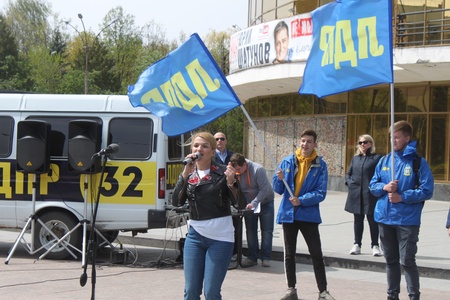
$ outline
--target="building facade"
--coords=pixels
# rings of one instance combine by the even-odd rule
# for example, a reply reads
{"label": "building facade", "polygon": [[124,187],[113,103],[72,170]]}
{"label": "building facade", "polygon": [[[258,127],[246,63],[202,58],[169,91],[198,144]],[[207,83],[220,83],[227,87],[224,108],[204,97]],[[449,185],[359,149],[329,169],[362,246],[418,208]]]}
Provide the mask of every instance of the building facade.
{"label": "building facade", "polygon": [[[306,128],[316,129],[319,138],[318,151],[329,164],[329,190],[346,191],[344,181],[347,168],[355,151],[359,135],[367,133],[374,137],[378,153],[385,154],[390,151],[390,114],[391,85],[378,85],[321,98],[315,96],[298,94],[311,40],[310,11],[331,1],[317,0],[284,1],[280,0],[249,0],[248,27],[231,36],[230,51],[230,73],[228,80],[250,115],[257,130],[248,122],[245,123],[244,151],[248,158],[262,164],[271,174],[283,157],[293,152],[299,145],[299,133]],[[450,0],[393,0],[393,50],[394,77],[393,92],[395,121],[404,119],[412,123],[419,150],[429,163],[435,178],[435,191],[433,199],[450,201]],[[284,63],[278,63],[276,33],[282,23],[288,24],[291,49]]]}

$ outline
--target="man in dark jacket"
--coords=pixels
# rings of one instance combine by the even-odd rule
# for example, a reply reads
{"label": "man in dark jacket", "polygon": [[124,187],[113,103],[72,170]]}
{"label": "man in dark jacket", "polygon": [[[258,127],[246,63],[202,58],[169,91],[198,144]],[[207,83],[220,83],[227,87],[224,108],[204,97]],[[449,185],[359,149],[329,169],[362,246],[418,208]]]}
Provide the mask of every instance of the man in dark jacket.
{"label": "man in dark jacket", "polygon": [[217,163],[227,165],[230,161],[231,156],[233,155],[233,151],[228,150],[226,146],[227,144],[227,139],[224,133],[220,132],[217,132],[214,136],[215,140],[216,138],[217,146],[215,160]]}

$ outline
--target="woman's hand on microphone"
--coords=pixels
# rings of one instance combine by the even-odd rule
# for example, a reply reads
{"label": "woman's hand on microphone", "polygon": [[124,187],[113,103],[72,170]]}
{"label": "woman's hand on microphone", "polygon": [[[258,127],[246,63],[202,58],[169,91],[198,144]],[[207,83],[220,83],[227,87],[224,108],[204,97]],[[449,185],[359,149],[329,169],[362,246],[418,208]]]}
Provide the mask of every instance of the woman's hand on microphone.
{"label": "woman's hand on microphone", "polygon": [[183,178],[185,178],[185,180],[194,169],[195,167],[195,160],[196,158],[197,160],[197,153],[191,153],[186,156],[184,160],[195,157],[190,163],[184,165],[184,168],[182,174]]}

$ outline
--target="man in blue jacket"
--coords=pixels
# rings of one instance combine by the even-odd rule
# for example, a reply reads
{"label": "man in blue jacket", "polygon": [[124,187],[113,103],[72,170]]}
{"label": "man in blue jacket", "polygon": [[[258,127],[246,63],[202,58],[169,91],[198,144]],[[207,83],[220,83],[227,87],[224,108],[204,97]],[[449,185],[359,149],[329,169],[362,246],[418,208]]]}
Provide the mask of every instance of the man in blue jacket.
{"label": "man in blue jacket", "polygon": [[[298,232],[301,231],[307,245],[312,260],[316,280],[319,291],[319,300],[334,300],[327,290],[327,281],[319,231],[321,220],[319,205],[325,198],[327,191],[328,172],[326,163],[317,154],[315,149],[317,145],[317,133],[309,128],[301,133],[300,148],[293,154],[284,158],[273,178],[272,186],[275,192],[283,195],[276,220],[276,224],[282,224],[284,239],[284,254],[285,270],[288,288],[282,300],[297,300],[296,279],[296,265],[295,258]],[[284,179],[289,188],[288,189],[283,181]]]}
{"label": "man in blue jacket", "polygon": [[[412,140],[413,127],[406,121],[400,121],[393,124],[394,146],[394,178],[392,178],[392,152],[379,162],[369,186],[371,193],[379,198],[374,211],[375,221],[379,223],[380,237],[383,247],[386,264],[388,299],[399,299],[401,275],[401,265],[404,270],[409,298],[415,300],[420,299],[420,287],[418,270],[415,259],[422,211],[424,205],[424,201],[429,199],[433,196],[434,180],[429,166],[424,158],[416,154],[416,142]],[[413,164],[416,159],[422,160],[417,175],[414,171]],[[416,175],[418,180],[416,185]]]}

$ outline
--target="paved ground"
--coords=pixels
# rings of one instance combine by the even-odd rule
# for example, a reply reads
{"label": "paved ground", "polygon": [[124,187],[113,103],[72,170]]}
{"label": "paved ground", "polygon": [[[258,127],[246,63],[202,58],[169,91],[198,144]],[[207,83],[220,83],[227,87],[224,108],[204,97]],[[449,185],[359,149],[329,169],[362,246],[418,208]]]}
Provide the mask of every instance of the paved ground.
{"label": "paved ground", "polygon": [[[17,248],[8,265],[0,264],[0,299],[149,299],[182,299],[184,281],[182,265],[176,261],[179,253],[175,248],[180,237],[184,236],[186,228],[164,229],[152,230],[133,239],[127,232],[119,236],[120,242],[124,244],[127,255],[126,261],[122,254],[113,254],[113,261],[109,252],[99,254],[95,277],[90,264],[87,269],[88,281],[84,287],[80,287],[80,276],[84,273],[80,261],[55,261],[44,259],[35,262],[36,256],[31,256],[21,247]],[[320,228],[327,267],[327,274],[330,292],[336,299],[357,300],[386,299],[385,289],[384,258],[371,256],[368,232],[364,234],[363,255],[353,256],[348,254],[353,242],[352,223],[352,215],[344,212],[345,193],[330,192],[325,202],[321,205],[323,222]],[[422,300],[450,299],[450,256],[449,252],[450,240],[444,227],[449,206],[448,202],[428,201],[424,209],[417,261],[421,271],[421,282]],[[282,252],[281,229],[277,224],[274,239],[274,255],[270,269],[259,266],[245,269],[239,268],[229,271],[225,280],[222,293],[224,299],[278,299],[283,295],[286,288],[283,267],[281,260]],[[299,237],[298,250],[297,278],[300,300],[317,299],[317,291],[311,266],[309,266],[304,241]],[[0,260],[5,260],[19,232],[0,230]],[[407,299],[403,278],[401,299]]]}

